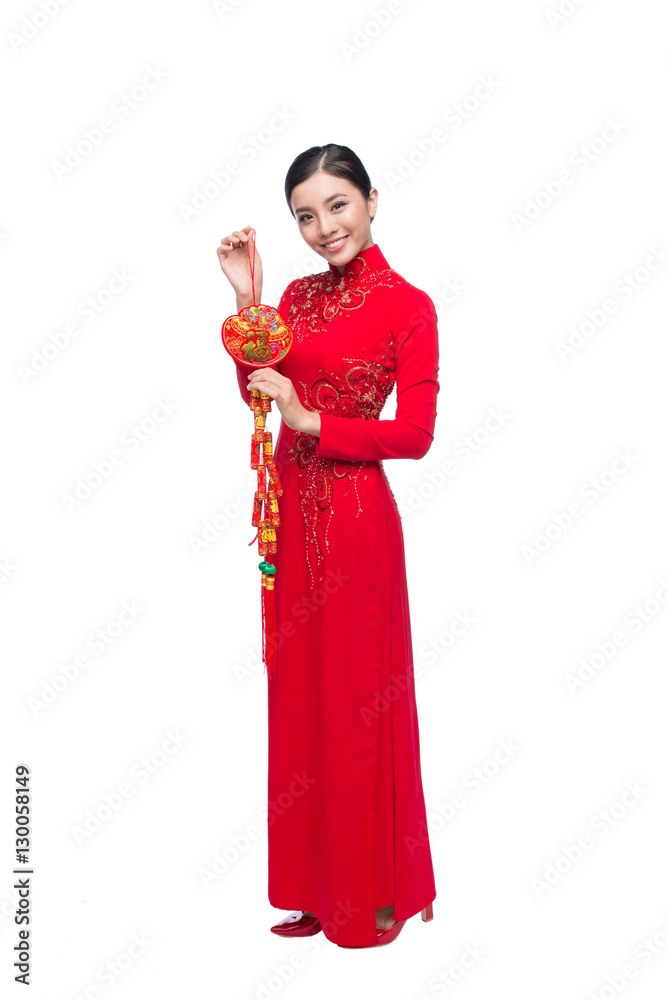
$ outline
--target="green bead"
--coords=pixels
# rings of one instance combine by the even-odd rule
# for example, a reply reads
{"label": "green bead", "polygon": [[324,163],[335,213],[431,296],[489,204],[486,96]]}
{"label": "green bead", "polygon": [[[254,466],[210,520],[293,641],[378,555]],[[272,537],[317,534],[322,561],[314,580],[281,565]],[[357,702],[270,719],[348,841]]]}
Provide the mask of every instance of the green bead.
{"label": "green bead", "polygon": [[264,571],[267,575],[271,576],[275,575],[276,571],[276,569],[275,565],[271,565],[267,564],[267,566],[265,570]]}
{"label": "green bead", "polygon": [[269,564],[264,560],[258,564],[258,568],[262,571],[264,572]]}

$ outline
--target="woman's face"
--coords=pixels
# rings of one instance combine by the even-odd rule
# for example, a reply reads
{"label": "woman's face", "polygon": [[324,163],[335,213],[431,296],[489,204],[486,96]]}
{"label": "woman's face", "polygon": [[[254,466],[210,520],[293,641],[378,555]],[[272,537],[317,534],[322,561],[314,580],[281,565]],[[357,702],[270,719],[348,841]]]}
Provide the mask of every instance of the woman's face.
{"label": "woman's face", "polygon": [[347,181],[324,172],[319,171],[292,189],[291,204],[302,236],[313,251],[335,265],[341,274],[345,264],[354,258],[358,252],[373,245],[370,220],[375,214],[377,201],[377,189],[373,188],[367,201],[356,186]]}

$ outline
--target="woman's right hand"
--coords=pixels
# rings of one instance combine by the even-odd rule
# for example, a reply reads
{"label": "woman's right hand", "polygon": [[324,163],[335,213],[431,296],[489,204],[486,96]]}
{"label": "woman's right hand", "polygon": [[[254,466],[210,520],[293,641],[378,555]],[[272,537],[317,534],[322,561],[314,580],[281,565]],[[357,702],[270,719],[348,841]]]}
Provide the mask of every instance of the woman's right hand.
{"label": "woman's right hand", "polygon": [[263,274],[261,258],[255,248],[255,230],[249,225],[245,229],[234,231],[222,239],[217,251],[221,269],[232,285],[236,293],[237,299],[253,302],[253,285],[250,262],[254,260],[254,273],[255,301],[260,303],[263,280]]}

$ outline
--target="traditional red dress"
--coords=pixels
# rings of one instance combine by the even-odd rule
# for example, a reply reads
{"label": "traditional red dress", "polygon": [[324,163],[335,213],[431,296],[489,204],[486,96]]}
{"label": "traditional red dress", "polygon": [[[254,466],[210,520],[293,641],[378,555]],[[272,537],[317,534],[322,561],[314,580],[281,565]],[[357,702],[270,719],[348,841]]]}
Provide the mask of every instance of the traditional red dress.
{"label": "traditional red dress", "polygon": [[[326,938],[343,945],[373,945],[376,939],[375,908],[394,905],[394,920],[411,917],[435,899],[435,887],[421,776],[418,721],[414,689],[413,656],[401,517],[383,466],[383,458],[422,458],[432,444],[439,386],[437,315],[431,298],[391,268],[376,243],[345,264],[343,275],[334,267],[290,282],[277,308],[295,332],[294,346],[276,369],[291,380],[304,407],[321,413],[321,437],[293,431],[282,421],[273,454],[282,484],[275,581],[277,649],[274,678],[268,678],[268,898],[275,908],[312,911],[319,918]],[[378,419],[394,384],[398,394],[395,420]],[[249,405],[248,367],[237,363],[240,392]]]}

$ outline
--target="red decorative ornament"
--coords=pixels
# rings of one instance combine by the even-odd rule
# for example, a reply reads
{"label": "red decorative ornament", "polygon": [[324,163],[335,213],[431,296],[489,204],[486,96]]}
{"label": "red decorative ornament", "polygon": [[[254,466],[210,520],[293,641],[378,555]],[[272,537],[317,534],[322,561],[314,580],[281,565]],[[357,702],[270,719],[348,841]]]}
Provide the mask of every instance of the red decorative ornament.
{"label": "red decorative ornament", "polygon": [[[266,429],[266,415],[271,409],[271,396],[257,389],[251,389],[251,406],[254,418],[254,431],[251,441],[251,468],[257,470],[258,477],[253,506],[252,523],[258,530],[250,545],[257,539],[261,562],[262,654],[269,678],[275,677],[276,639],[275,606],[275,581],[276,567],[266,558],[277,552],[277,529],[280,524],[278,500],[283,491],[278,472],[273,459],[272,433]],[[255,269],[255,243],[253,240],[253,258],[247,245],[253,293],[253,304],[230,316],[223,323],[221,334],[224,347],[235,360],[252,368],[267,367],[277,363],[285,357],[294,342],[294,333],[274,307],[255,303],[254,273]]]}
{"label": "red decorative ornament", "polygon": [[293,333],[275,308],[262,304],[254,304],[225,319],[222,329],[223,344],[232,357],[238,361],[254,368],[270,366],[279,362],[287,353],[292,344]]}

